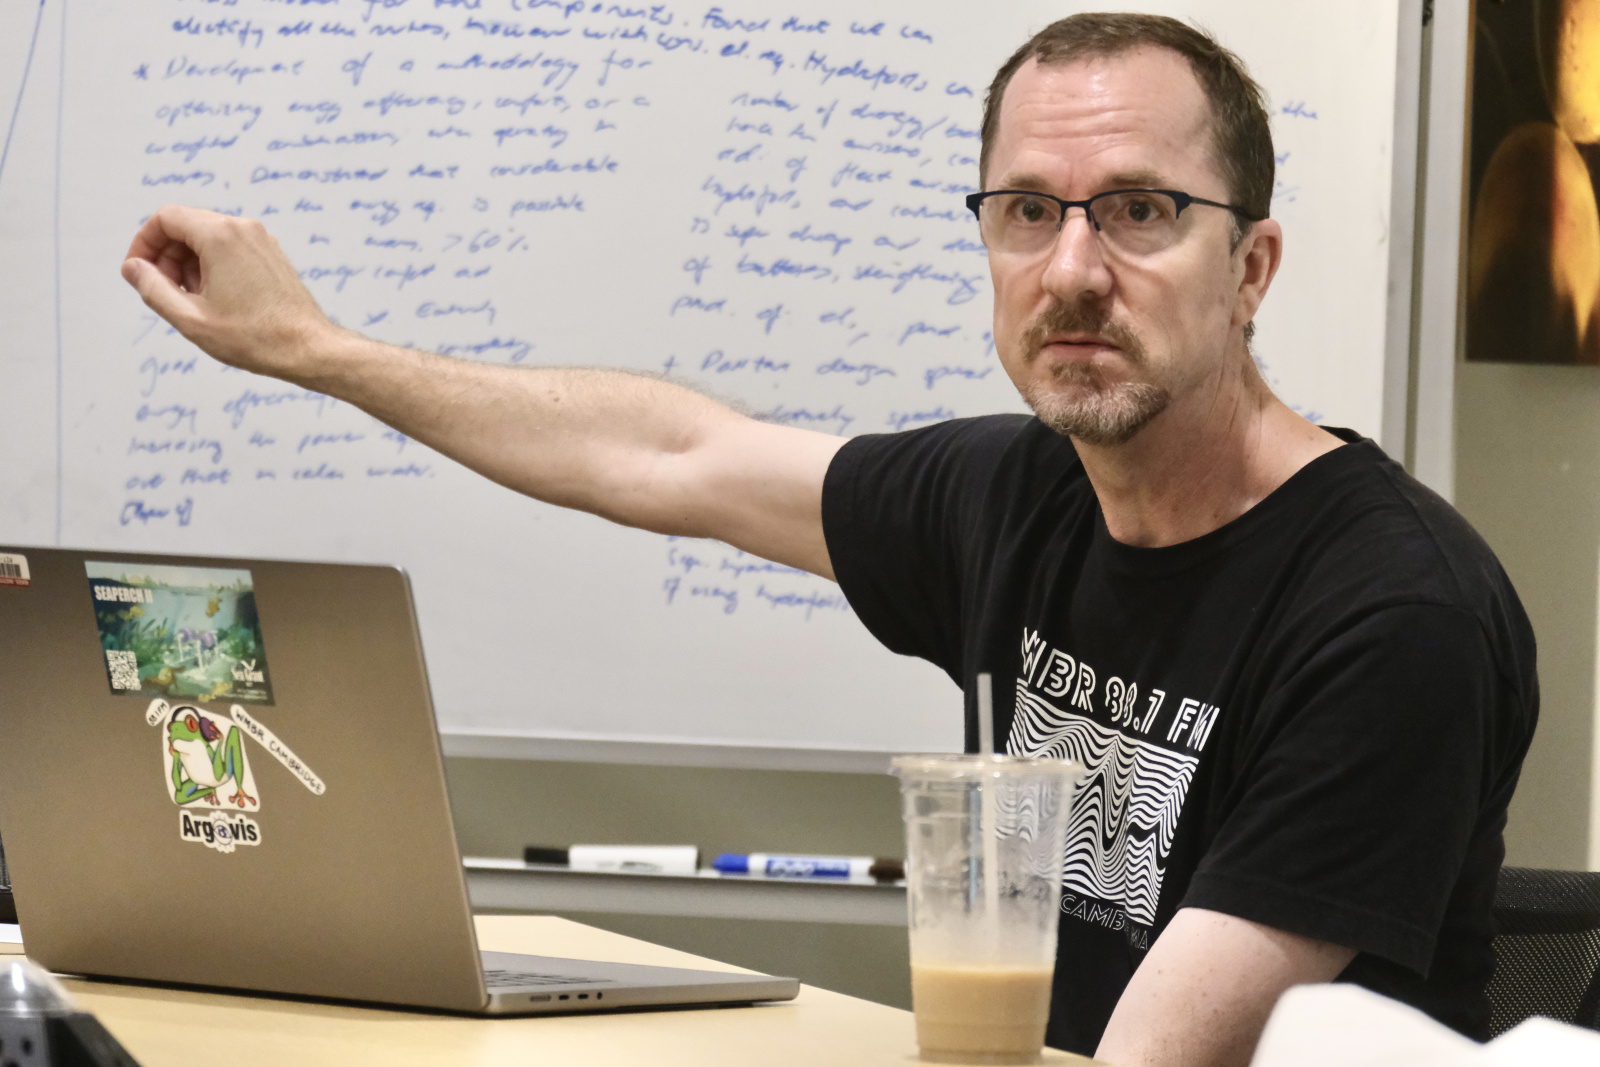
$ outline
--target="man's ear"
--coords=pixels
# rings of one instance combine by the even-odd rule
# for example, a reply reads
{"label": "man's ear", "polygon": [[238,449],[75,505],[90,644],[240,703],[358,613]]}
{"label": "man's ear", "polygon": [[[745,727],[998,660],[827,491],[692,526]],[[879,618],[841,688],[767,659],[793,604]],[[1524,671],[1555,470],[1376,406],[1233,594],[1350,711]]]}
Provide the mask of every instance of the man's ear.
{"label": "man's ear", "polygon": [[1233,254],[1234,265],[1239,274],[1239,283],[1232,318],[1232,326],[1239,327],[1253,319],[1268,290],[1281,262],[1283,246],[1282,228],[1276,220],[1270,218],[1253,223],[1243,236]]}

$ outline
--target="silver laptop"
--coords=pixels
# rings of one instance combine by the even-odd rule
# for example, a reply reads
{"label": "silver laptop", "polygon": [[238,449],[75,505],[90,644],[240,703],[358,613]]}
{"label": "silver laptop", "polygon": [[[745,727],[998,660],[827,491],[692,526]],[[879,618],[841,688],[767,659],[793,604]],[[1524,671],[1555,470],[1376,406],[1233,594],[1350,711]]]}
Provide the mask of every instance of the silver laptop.
{"label": "silver laptop", "polygon": [[495,1014],[518,1014],[737,1003],[794,998],[797,980],[478,951],[452,823],[435,722],[407,578],[391,568],[0,546],[0,826],[28,954],[57,972]]}

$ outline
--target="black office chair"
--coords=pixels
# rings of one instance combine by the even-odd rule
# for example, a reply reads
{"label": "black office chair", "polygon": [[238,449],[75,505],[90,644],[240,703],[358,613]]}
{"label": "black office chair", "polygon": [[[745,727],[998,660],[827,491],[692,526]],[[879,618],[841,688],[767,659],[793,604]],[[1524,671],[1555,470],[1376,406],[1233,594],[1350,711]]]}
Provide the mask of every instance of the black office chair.
{"label": "black office chair", "polygon": [[1497,933],[1493,943],[1497,962],[1488,990],[1491,1006],[1491,1036],[1497,1036],[1536,1014],[1600,1031],[1600,872],[1576,872],[1505,867],[1499,871],[1494,907]]}

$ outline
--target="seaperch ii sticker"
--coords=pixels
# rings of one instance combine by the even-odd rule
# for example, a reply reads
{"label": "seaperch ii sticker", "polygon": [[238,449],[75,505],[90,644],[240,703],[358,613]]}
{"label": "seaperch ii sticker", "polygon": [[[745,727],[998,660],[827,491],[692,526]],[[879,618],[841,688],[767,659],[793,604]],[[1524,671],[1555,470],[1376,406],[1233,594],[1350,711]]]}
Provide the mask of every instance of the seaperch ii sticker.
{"label": "seaperch ii sticker", "polygon": [[31,581],[30,571],[26,557],[19,554],[0,553],[0,586],[11,586],[26,587],[30,585]]}
{"label": "seaperch ii sticker", "polygon": [[270,706],[274,703],[251,575],[249,570],[93,561],[85,562],[110,689],[116,694],[137,694],[203,702],[225,699]]}

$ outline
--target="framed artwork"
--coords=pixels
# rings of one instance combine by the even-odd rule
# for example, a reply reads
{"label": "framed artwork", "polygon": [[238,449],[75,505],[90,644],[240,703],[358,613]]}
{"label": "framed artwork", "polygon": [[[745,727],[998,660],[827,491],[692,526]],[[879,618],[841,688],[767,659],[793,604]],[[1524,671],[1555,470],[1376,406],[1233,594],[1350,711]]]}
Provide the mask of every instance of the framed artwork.
{"label": "framed artwork", "polygon": [[1465,356],[1470,361],[1600,365],[1600,210],[1596,187],[1600,169],[1600,0],[1478,0],[1474,12],[1469,154]]}

